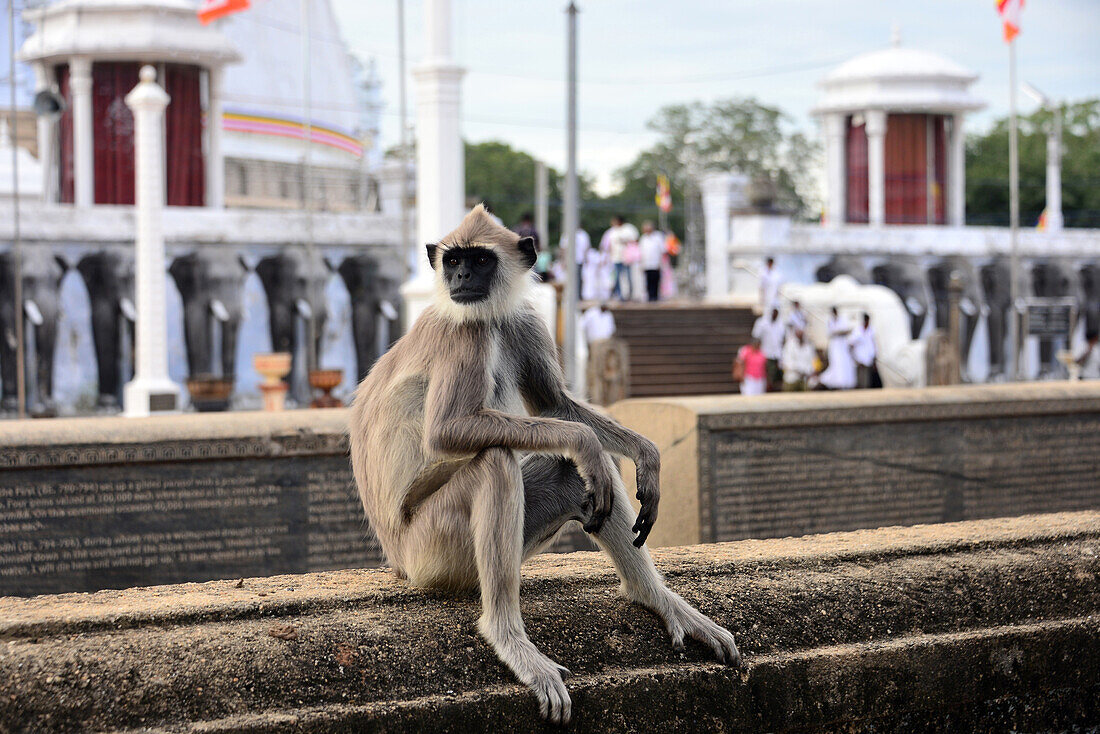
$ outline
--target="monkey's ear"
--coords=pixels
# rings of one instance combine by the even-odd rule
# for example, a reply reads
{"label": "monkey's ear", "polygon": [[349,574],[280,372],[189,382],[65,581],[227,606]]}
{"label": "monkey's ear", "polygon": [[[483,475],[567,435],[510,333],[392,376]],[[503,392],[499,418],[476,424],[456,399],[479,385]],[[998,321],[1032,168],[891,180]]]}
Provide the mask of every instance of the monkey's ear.
{"label": "monkey's ear", "polygon": [[517,245],[521,259],[527,269],[530,269],[535,263],[537,259],[537,250],[533,237],[525,237],[520,239]]}
{"label": "monkey's ear", "polygon": [[437,249],[438,245],[434,243],[430,243],[425,246],[429,262],[434,270],[435,264],[435,256]]}

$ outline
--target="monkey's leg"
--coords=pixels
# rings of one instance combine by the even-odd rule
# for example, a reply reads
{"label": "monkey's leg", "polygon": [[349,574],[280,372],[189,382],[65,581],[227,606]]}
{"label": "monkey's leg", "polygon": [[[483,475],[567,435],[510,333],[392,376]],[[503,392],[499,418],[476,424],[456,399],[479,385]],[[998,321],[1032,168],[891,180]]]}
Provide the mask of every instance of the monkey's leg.
{"label": "monkey's leg", "polygon": [[519,605],[520,569],[522,558],[524,501],[520,468],[513,450],[501,448],[490,448],[482,451],[450,481],[470,485],[470,527],[473,537],[483,610],[479,623],[480,632],[514,674],[537,695],[542,716],[557,722],[569,722],[572,704],[562,679],[569,672],[538,651],[526,634]]}
{"label": "monkey's leg", "polygon": [[[615,489],[611,512],[601,529],[592,536],[604,552],[611,557],[622,583],[621,590],[625,597],[649,609],[662,618],[676,648],[682,650],[685,636],[698,640],[712,649],[718,659],[737,666],[741,660],[732,635],[693,607],[677,594],[668,589],[653,563],[647,548],[633,546],[633,509],[611,454],[604,453],[602,459],[610,465]],[[571,462],[557,457],[531,456],[523,462],[524,491],[526,503],[524,523],[524,551],[529,556],[547,543],[567,521],[575,519],[583,520],[590,510],[584,483]]]}

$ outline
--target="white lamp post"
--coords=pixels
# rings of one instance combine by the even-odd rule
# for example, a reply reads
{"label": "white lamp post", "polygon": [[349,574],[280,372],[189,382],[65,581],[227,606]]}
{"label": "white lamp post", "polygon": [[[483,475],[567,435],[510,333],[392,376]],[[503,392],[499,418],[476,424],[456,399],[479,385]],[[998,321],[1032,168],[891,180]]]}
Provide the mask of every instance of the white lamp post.
{"label": "white lamp post", "polygon": [[141,67],[139,83],[124,99],[134,116],[135,188],[136,211],[135,272],[136,307],[135,376],[124,388],[125,414],[129,417],[141,417],[156,413],[178,412],[179,388],[168,376],[166,332],[167,326],[165,295],[165,252],[162,218],[165,199],[164,182],[164,111],[170,100],[169,96],[155,81],[157,72],[151,65]]}
{"label": "white lamp post", "polygon": [[1048,132],[1047,149],[1046,196],[1046,217],[1045,226],[1048,231],[1060,231],[1063,227],[1063,218],[1061,198],[1062,114],[1061,108],[1034,86],[1026,82],[1021,85],[1021,89],[1044,108],[1052,112],[1052,122]]}

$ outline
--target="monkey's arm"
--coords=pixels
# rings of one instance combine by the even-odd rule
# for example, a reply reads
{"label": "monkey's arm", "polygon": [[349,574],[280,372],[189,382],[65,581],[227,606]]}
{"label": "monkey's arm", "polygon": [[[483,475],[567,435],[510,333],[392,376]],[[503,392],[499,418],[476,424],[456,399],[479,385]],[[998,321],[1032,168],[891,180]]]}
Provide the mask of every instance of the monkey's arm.
{"label": "monkey's arm", "polygon": [[525,319],[519,327],[522,332],[516,342],[528,347],[523,359],[521,389],[529,410],[536,415],[587,426],[592,429],[603,448],[608,452],[629,458],[636,464],[637,497],[641,503],[641,509],[633,529],[639,535],[633,542],[638,548],[644,543],[657,517],[660,494],[659,484],[660,454],[655,444],[643,436],[629,429],[570,395],[566,388],[553,344],[543,324],[532,314],[531,318]]}
{"label": "monkey's arm", "polygon": [[493,446],[525,451],[561,454],[573,460],[593,495],[593,515],[585,530],[597,532],[611,509],[613,490],[611,473],[600,457],[602,447],[594,430],[587,425],[550,418],[515,415],[483,407],[489,388],[487,384],[484,365],[439,362],[431,377],[425,406],[425,447],[430,454],[471,454]]}

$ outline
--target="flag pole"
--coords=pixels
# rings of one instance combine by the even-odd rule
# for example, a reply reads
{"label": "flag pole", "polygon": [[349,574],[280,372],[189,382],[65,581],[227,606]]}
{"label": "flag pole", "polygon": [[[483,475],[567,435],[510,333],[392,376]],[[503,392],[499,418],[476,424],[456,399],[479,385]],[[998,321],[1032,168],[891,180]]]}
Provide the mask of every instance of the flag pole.
{"label": "flag pole", "polygon": [[1013,380],[1021,380],[1022,342],[1020,331],[1020,314],[1018,310],[1019,288],[1019,262],[1018,243],[1019,209],[1018,131],[1017,126],[1016,97],[1017,93],[1015,39],[1009,40],[1009,103],[1010,107],[1009,124],[1010,244],[1010,284],[1011,304],[1009,328],[1011,350],[1010,373]]}
{"label": "flag pole", "polygon": [[576,363],[577,275],[575,258],[577,230],[579,226],[579,208],[576,163],[576,65],[577,57],[576,34],[576,18],[578,10],[574,2],[570,2],[566,11],[567,15],[568,46],[567,57],[567,172],[564,196],[563,229],[566,246],[564,255],[565,269],[563,348],[564,367],[567,385],[574,391],[578,386]]}
{"label": "flag pole", "polygon": [[18,125],[16,107],[15,13],[15,0],[9,0],[9,100],[11,144],[13,224],[14,298],[14,308],[16,332],[16,351],[17,415],[21,419],[26,417],[26,377],[24,319],[22,284],[22,247],[20,226],[18,156]]}

